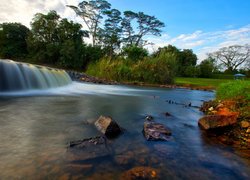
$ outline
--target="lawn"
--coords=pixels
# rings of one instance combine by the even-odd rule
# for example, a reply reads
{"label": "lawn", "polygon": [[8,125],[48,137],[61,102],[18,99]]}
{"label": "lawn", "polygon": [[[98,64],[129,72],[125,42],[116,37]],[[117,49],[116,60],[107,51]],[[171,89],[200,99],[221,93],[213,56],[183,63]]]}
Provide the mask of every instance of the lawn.
{"label": "lawn", "polygon": [[[180,77],[176,77],[175,80],[175,84],[178,85],[186,86],[199,87],[204,87],[204,86],[216,89],[220,84],[232,81],[236,81],[232,79],[218,79],[202,78],[188,78]],[[246,81],[250,81],[248,78]]]}

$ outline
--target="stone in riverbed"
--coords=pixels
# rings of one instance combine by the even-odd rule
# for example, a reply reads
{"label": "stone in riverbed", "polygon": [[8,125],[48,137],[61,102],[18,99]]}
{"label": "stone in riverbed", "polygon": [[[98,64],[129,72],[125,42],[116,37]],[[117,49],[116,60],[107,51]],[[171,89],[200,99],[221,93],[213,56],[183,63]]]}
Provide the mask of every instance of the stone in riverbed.
{"label": "stone in riverbed", "polygon": [[98,137],[84,139],[75,141],[71,141],[69,144],[70,149],[71,148],[73,147],[82,148],[92,146],[92,145],[105,144],[105,138],[103,137],[98,136]]}
{"label": "stone in riverbed", "polygon": [[144,124],[143,133],[146,139],[150,141],[150,140],[154,141],[161,140],[168,140],[170,135],[171,135],[171,131],[166,127],[162,124],[154,122],[144,122]]}
{"label": "stone in riverbed", "polygon": [[201,118],[198,123],[200,127],[206,130],[218,128],[223,127],[229,126],[234,124],[238,122],[237,121],[238,113],[231,113],[227,115],[220,115],[222,114],[216,115],[207,115]]}
{"label": "stone in riverbed", "polygon": [[103,134],[108,138],[114,138],[118,136],[122,131],[122,130],[118,124],[110,117],[100,116],[98,120],[95,123],[96,128]]}
{"label": "stone in riverbed", "polygon": [[247,121],[241,121],[241,126],[242,128],[246,128],[250,127],[250,123]]}
{"label": "stone in riverbed", "polygon": [[135,167],[127,171],[122,174],[120,179],[123,180],[132,180],[143,179],[141,180],[146,179],[159,179],[159,174],[158,170],[155,169],[150,167],[140,166],[139,167]]}

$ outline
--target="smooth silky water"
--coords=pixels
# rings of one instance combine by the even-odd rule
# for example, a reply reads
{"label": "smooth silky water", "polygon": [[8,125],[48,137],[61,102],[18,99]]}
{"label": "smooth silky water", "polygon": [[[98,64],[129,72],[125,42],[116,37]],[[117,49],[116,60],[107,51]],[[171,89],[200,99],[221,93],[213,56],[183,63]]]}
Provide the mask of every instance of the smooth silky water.
{"label": "smooth silky water", "polygon": [[[0,171],[1,179],[51,179],[60,177],[75,178],[117,179],[125,171],[137,166],[149,166],[160,170],[160,178],[184,179],[250,179],[250,167],[249,160],[236,155],[230,147],[211,142],[203,136],[196,122],[203,115],[198,109],[175,104],[170,104],[165,100],[172,100],[179,103],[186,104],[190,102],[195,106],[200,106],[202,102],[213,98],[214,94],[209,92],[180,89],[136,88],[121,86],[93,85],[94,84],[74,83],[68,86],[45,91],[36,91],[20,94],[14,93],[2,96],[0,100]],[[126,131],[120,136],[112,141],[109,145],[110,153],[106,153],[90,156],[83,150],[67,148],[68,142],[100,135],[92,123],[101,115],[112,116]],[[161,142],[145,141],[142,132],[144,117],[149,114],[154,116],[156,122],[163,123],[172,130],[172,136],[169,141]],[[168,112],[173,116],[165,117],[164,112]]]}
{"label": "smooth silky water", "polygon": [[[203,115],[198,108],[186,106],[191,102],[192,106],[200,106],[203,102],[214,98],[214,93],[210,92],[182,89],[145,88],[122,86],[99,85],[66,81],[65,86],[55,88],[49,85],[48,76],[43,70],[37,69],[42,71],[38,78],[44,78],[42,87],[47,86],[47,88],[36,88],[38,83],[34,78],[28,86],[27,80],[22,80],[24,85],[19,83],[17,87],[13,84],[8,86],[2,82],[2,90],[14,86],[14,91],[0,91],[0,179],[117,179],[126,171],[134,167],[143,166],[155,168],[159,171],[160,179],[250,179],[250,160],[238,155],[230,146],[226,146],[206,137],[198,126],[198,119]],[[97,146],[92,149],[80,149],[68,148],[68,142],[102,135],[94,127],[94,122],[100,115],[111,116],[125,129],[124,133],[117,138],[109,141],[105,148]],[[145,115],[152,115],[155,121],[168,126],[172,131],[172,135],[169,141],[146,141],[142,133]],[[169,104],[168,99],[178,103]],[[173,116],[164,116],[167,111]],[[23,74],[27,74],[22,71],[17,70]]]}

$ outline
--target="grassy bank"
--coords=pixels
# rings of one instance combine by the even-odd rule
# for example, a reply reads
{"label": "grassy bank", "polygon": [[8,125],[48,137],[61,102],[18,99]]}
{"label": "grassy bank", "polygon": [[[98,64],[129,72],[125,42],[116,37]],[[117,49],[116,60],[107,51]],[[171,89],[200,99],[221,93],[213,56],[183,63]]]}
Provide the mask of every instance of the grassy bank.
{"label": "grassy bank", "polygon": [[[175,84],[178,85],[182,86],[199,87],[209,87],[215,89],[217,89],[221,84],[231,82],[239,82],[232,79],[216,79],[200,78],[192,78],[179,77],[175,78]],[[248,79],[243,81],[248,82],[250,83],[250,80]]]}

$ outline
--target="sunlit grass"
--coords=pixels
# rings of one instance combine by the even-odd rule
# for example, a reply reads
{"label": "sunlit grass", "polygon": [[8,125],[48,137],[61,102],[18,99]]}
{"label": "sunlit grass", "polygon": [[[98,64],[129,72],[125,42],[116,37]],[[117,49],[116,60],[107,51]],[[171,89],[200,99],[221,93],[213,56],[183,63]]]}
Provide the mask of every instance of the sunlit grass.
{"label": "sunlit grass", "polygon": [[177,77],[176,79],[175,77],[175,82],[177,85],[192,86],[196,87],[203,86],[204,86],[216,89],[219,85],[223,83],[233,82],[236,80],[230,79],[218,79],[202,78],[189,78],[181,77]]}

